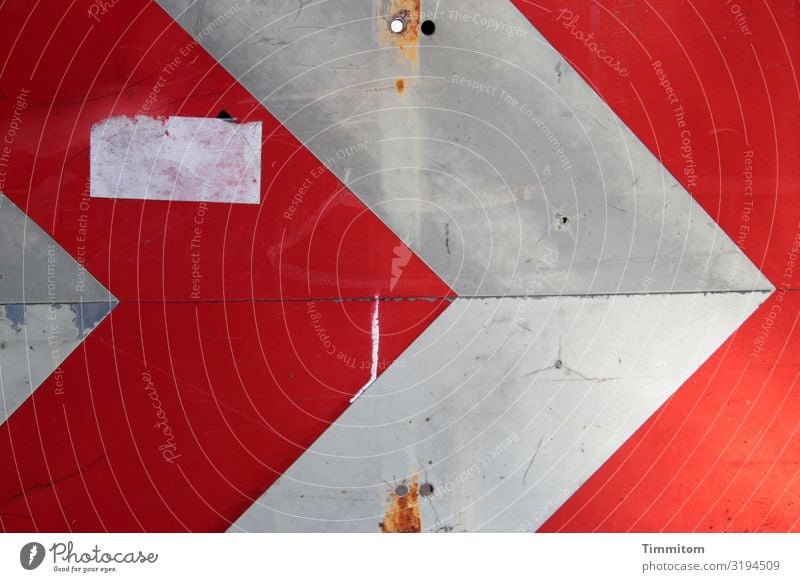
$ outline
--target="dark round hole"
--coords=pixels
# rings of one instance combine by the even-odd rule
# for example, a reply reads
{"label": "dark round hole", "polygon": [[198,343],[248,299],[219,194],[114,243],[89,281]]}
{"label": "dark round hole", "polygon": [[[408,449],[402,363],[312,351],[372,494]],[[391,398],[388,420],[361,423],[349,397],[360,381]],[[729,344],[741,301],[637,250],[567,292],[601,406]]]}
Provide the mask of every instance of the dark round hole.
{"label": "dark round hole", "polygon": [[399,497],[404,497],[408,495],[409,491],[408,487],[405,485],[398,485],[395,490],[395,494]]}
{"label": "dark round hole", "polygon": [[428,483],[423,483],[420,487],[419,492],[420,490],[420,495],[427,497],[432,495],[434,491],[434,488],[432,484]]}
{"label": "dark round hole", "polygon": [[421,23],[421,31],[424,35],[429,36],[434,34],[436,27],[435,23],[431,20],[427,20]]}
{"label": "dark round hole", "polygon": [[566,224],[569,222],[569,218],[565,216],[562,216],[560,220],[562,224]]}
{"label": "dark round hole", "polygon": [[562,360],[558,359],[555,363],[555,367],[556,369],[560,369],[563,367],[563,363]]}

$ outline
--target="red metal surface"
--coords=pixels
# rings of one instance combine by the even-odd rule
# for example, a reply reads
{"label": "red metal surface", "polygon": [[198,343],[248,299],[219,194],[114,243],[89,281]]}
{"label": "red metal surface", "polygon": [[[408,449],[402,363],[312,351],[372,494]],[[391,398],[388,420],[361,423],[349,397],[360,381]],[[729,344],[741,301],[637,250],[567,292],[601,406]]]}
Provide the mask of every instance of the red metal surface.
{"label": "red metal surface", "polygon": [[[452,292],[197,44],[153,2],[116,3],[95,20],[87,13],[93,2],[82,1],[66,6],[15,1],[2,4],[0,44],[3,54],[0,115],[11,120],[21,90],[28,100],[14,141],[4,188],[6,193],[120,299],[120,306],[0,430],[0,529],[6,531],[223,531],[346,408],[351,397],[371,379],[374,297],[381,297],[378,373],[382,372],[445,307]],[[147,114],[215,117],[222,109],[240,121],[263,121],[262,202],[259,206],[88,199],[89,129],[106,116],[138,113],[149,103]],[[302,202],[291,204],[305,183]],[[400,256],[403,268],[392,270]],[[439,298],[412,301],[409,297]]]}
{"label": "red metal surface", "polygon": [[[517,6],[576,68],[780,290],[677,393],[658,413],[547,522],[541,531],[793,531],[800,528],[800,508],[793,498],[798,489],[797,433],[800,421],[795,412],[798,408],[796,343],[798,306],[795,241],[800,229],[800,93],[797,73],[800,66],[800,6],[792,2],[739,1],[545,2],[514,1]],[[685,175],[684,130],[689,132],[696,179]],[[620,61],[630,74],[624,76],[597,57],[600,49]],[[656,71],[661,68],[679,102],[670,104],[664,78]]]}

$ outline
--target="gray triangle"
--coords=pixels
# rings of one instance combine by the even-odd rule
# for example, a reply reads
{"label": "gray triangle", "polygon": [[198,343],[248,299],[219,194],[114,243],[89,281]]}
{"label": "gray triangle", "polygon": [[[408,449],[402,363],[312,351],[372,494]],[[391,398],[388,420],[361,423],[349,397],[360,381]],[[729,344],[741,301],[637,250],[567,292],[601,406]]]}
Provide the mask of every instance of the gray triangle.
{"label": "gray triangle", "polygon": [[116,298],[18,207],[0,193],[0,312],[0,424],[4,423],[43,382],[55,372],[54,390],[59,390],[58,369],[64,361],[117,304]]}
{"label": "gray triangle", "polygon": [[73,303],[115,302],[116,298],[72,257],[5,195],[0,193],[0,287],[0,304]]}

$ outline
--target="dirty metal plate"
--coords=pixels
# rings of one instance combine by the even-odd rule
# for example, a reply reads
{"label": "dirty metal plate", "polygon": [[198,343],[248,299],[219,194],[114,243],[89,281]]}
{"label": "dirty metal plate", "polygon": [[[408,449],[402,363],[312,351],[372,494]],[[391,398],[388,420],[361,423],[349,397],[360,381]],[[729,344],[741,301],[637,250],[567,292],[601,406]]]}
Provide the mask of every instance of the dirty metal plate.
{"label": "dirty metal plate", "polygon": [[[321,160],[330,162],[353,147],[369,153],[332,168],[339,178],[459,294],[472,296],[637,293],[644,277],[655,277],[649,292],[770,289],[770,284],[674,178],[511,3],[475,0],[340,2],[297,3],[292,0],[242,5],[232,0],[210,4],[181,0],[163,0],[159,3]],[[388,26],[395,15],[404,13],[412,24],[401,34],[392,34]],[[437,22],[434,36],[421,36],[415,23],[428,17]],[[543,270],[535,266],[554,253],[555,266]],[[490,15],[497,28],[475,15]]]}
{"label": "dirty metal plate", "polygon": [[[234,525],[230,531],[378,531],[408,507],[398,505],[397,488],[416,496],[422,531],[534,531],[718,348],[769,294],[754,293],[664,294],[587,298],[459,299],[416,340],[407,366],[390,368]],[[415,494],[425,485],[428,495]]]}

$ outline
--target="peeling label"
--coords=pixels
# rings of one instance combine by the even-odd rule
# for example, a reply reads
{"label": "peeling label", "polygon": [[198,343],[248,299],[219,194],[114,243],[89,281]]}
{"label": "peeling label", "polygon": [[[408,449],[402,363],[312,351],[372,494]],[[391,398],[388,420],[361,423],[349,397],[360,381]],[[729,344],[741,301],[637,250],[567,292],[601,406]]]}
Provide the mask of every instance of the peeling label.
{"label": "peeling label", "polygon": [[109,118],[93,126],[91,133],[91,196],[105,198],[214,202],[258,204],[260,199],[261,141],[261,122],[237,124],[228,120],[184,117],[159,118],[139,115],[133,118],[122,116]]}

